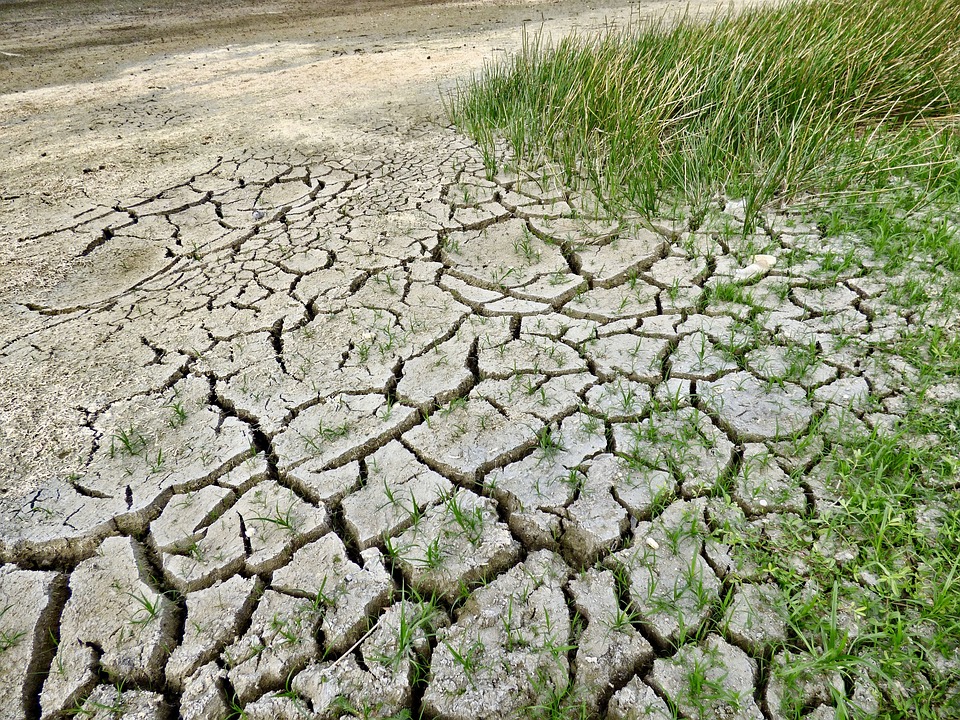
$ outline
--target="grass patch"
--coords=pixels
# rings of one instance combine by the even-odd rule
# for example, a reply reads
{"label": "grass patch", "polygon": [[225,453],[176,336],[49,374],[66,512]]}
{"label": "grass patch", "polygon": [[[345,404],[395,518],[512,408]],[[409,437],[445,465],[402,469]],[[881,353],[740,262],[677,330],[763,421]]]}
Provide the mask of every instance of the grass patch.
{"label": "grass patch", "polygon": [[960,5],[952,0],[824,0],[774,5],[742,13],[721,13],[702,23],[686,15],[648,20],[624,30],[611,30],[600,37],[570,36],[550,46],[539,36],[527,38],[517,56],[489,66],[449,100],[449,113],[458,126],[480,143],[491,169],[496,166],[495,138],[505,136],[521,165],[559,164],[568,182],[587,179],[612,209],[628,207],[652,215],[687,205],[702,206],[720,194],[745,199],[748,218],[768,202],[810,193],[835,194],[889,191],[892,177],[915,188],[920,199],[932,192],[960,192],[957,134],[951,129],[960,99],[960,49],[955,30],[960,24]]}
{"label": "grass patch", "polygon": [[[956,334],[935,326],[903,334],[897,342],[871,344],[871,352],[905,360],[915,372],[914,385],[903,393],[909,409],[893,427],[862,432],[852,425],[840,436],[828,437],[814,468],[803,476],[805,485],[816,497],[815,511],[801,516],[774,516],[773,530],[734,511],[739,520],[717,519],[712,528],[713,539],[731,548],[738,574],[751,581],[772,578],[780,588],[789,614],[790,635],[783,648],[797,654],[778,671],[786,683],[784,717],[799,718],[804,710],[801,678],[841,676],[848,689],[833,696],[838,718],[931,719],[960,717],[960,418],[960,397],[928,399],[960,381],[960,340]],[[815,424],[797,443],[797,449],[822,431]],[[734,502],[727,496],[720,507]]]}
{"label": "grass patch", "polygon": [[[811,546],[800,539],[803,533],[778,542],[740,535],[739,554],[764,568],[783,589],[791,609],[792,647],[809,653],[809,665],[823,673],[836,671],[853,683],[867,679],[881,718],[953,718],[960,709],[960,562],[956,551],[960,544],[960,492],[955,485],[960,462],[954,442],[956,419],[950,422],[919,411],[905,420],[898,433],[874,435],[833,448],[825,459],[841,500],[836,510],[805,519],[804,526],[818,540]],[[858,717],[859,702],[855,695],[853,700],[835,699],[853,717]],[[803,559],[804,571],[782,561],[784,557]],[[917,445],[922,432],[929,444]]]}

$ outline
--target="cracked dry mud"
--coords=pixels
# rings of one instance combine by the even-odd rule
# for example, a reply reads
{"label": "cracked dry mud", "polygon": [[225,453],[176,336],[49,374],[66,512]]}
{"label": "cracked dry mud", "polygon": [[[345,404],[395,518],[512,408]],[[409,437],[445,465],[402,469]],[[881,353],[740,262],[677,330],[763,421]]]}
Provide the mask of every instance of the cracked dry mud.
{"label": "cracked dry mud", "polygon": [[[25,322],[0,345],[3,372],[56,364],[89,382],[71,410],[74,436],[59,473],[9,486],[0,498],[0,678],[11,691],[0,718],[108,717],[209,720],[244,711],[247,718],[389,717],[409,710],[440,718],[523,717],[558,695],[606,718],[782,717],[792,701],[826,717],[836,693],[870,692],[839,677],[810,677],[799,700],[789,697],[770,667],[789,658],[769,655],[787,636],[784,612],[767,577],[717,538],[733,525],[757,532],[790,532],[790,517],[827,511],[837,499],[820,479],[819,453],[832,436],[887,427],[902,410],[899,385],[910,369],[879,346],[915,319],[884,299],[886,282],[867,253],[845,273],[824,271],[816,258],[842,251],[849,238],[829,238],[788,210],[767,215],[763,232],[742,239],[736,203],[718,205],[704,224],[682,215],[652,223],[604,218],[589,195],[557,184],[548,173],[487,176],[480,152],[455,132],[432,123],[383,130],[379,144],[346,157],[240,151],[142,197],[89,208],[74,221],[31,239],[76,248],[75,276],[18,304]],[[707,697],[691,687],[695,671],[715,690]]]}
{"label": "cracked dry mud", "polygon": [[[836,417],[850,433],[887,417],[864,401],[883,359],[869,353],[870,339],[901,320],[859,289],[870,268],[854,282],[830,283],[793,264],[796,248],[817,248],[825,240],[786,213],[769,217],[769,229],[747,252],[726,247],[722,234],[596,220],[586,198],[538,177],[487,176],[478,152],[450,130],[423,126],[374,158],[280,160],[253,154],[227,159],[147,199],[96,210],[62,233],[102,272],[97,283],[29,303],[37,325],[2,348],[7,366],[58,354],[77,366],[124,371],[123,382],[79,407],[86,455],[77,470],[18,496],[5,496],[0,533],[5,632],[24,635],[3,657],[5,678],[23,677],[22,704],[5,708],[4,717],[20,717],[38,702],[41,718],[56,718],[77,707],[110,705],[105,679],[125,683],[119,699],[129,717],[217,718],[237,702],[252,717],[337,717],[353,706],[383,717],[417,705],[444,719],[516,715],[566,688],[589,708],[617,717],[695,713],[683,683],[694,665],[728,690],[709,702],[732,717],[760,718],[759,702],[776,716],[776,685],[759,676],[758,660],[787,633],[774,588],[704,538],[734,512],[747,524],[814,511],[832,499],[812,487],[789,445],[813,423]],[[732,282],[752,299],[744,309],[709,303],[706,289]],[[759,250],[780,257],[777,266],[743,281],[736,275]],[[838,315],[860,327],[864,342],[837,348]],[[707,623],[714,625],[701,648],[681,644]],[[809,349],[792,335],[819,348],[803,367],[795,358]],[[733,593],[723,618],[716,617],[725,593]]]}

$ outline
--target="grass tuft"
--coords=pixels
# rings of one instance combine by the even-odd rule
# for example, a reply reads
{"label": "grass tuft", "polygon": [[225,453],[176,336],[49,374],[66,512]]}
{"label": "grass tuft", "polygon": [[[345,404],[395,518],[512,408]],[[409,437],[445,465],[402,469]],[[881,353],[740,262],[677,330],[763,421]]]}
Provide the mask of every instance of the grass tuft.
{"label": "grass tuft", "polygon": [[720,11],[703,23],[686,14],[643,21],[629,28],[610,30],[598,38],[571,35],[550,46],[542,36],[526,37],[518,55],[488,67],[450,97],[448,109],[455,124],[478,141],[488,162],[495,163],[494,139],[505,136],[522,165],[558,164],[567,181],[587,179],[612,209],[630,208],[652,215],[681,206],[703,207],[718,195],[745,199],[747,218],[774,199],[789,199],[809,193],[885,192],[892,176],[931,189],[947,185],[956,193],[960,176],[956,124],[960,94],[960,4],[950,0],[819,0],[778,4],[744,12]]}

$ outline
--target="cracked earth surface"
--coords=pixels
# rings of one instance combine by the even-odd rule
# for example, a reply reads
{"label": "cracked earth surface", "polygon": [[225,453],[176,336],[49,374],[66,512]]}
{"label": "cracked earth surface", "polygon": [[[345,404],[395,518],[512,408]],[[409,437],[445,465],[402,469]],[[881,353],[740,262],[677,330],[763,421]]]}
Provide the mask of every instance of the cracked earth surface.
{"label": "cracked earth surface", "polygon": [[[742,206],[722,203],[704,220],[680,216],[651,223],[603,217],[591,197],[560,185],[547,174],[487,176],[477,148],[437,123],[413,123],[365,137],[363,150],[331,156],[274,150],[232,152],[181,178],[111,204],[91,205],[70,221],[16,241],[70,248],[76,260],[52,288],[14,297],[0,349],[3,373],[29,389],[31,368],[54,368],[74,395],[55,423],[63,449],[28,452],[37,425],[7,414],[6,485],[0,501],[0,630],[14,642],[0,656],[0,675],[11,692],[0,718],[57,718],[79,709],[92,717],[215,719],[243,710],[247,718],[389,717],[407,710],[439,718],[518,717],[562,692],[603,718],[782,717],[782,687],[768,668],[786,659],[770,653],[789,633],[770,579],[721,540],[725,530],[788,534],[796,517],[830,511],[836,497],[818,461],[832,438],[890,426],[904,409],[900,389],[912,369],[880,348],[910,323],[945,321],[913,317],[884,297],[891,281],[866,252],[837,272],[824,261],[850,253],[854,239],[828,236],[789,210],[770,214],[756,235],[741,234]],[[805,687],[804,705],[827,718],[834,693],[869,692],[835,677],[813,677]],[[691,667],[722,691],[691,699]]]}

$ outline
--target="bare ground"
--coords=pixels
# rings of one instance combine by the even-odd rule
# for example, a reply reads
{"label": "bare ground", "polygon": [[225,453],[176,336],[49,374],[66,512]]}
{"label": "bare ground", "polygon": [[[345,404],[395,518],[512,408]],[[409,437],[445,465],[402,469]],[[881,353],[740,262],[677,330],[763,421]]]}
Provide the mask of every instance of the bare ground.
{"label": "bare ground", "polygon": [[[788,631],[774,584],[722,540],[724,531],[789,536],[792,518],[830,512],[838,499],[817,454],[825,441],[895,426],[911,370],[881,347],[907,324],[867,254],[829,273],[823,257],[852,256],[855,237],[827,237],[796,212],[770,213],[765,233],[742,234],[743,204],[723,201],[699,229],[678,217],[651,227],[594,217],[591,197],[542,177],[486,176],[479,151],[447,125],[440,98],[490,57],[518,48],[523,25],[556,33],[626,22],[638,8],[623,3],[423,3],[234,3],[227,6],[6,3],[3,52],[0,304],[0,686],[19,688],[19,701],[0,707],[0,720],[102,713],[94,717],[281,718],[416,714],[441,718],[531,717],[559,698],[595,717],[791,717],[792,707],[833,718],[838,696],[868,708],[879,698],[869,678],[811,677],[799,690],[778,680]],[[787,564],[820,554],[840,561],[855,550],[838,539],[810,546]],[[644,4],[642,12],[661,12],[677,5]]]}
{"label": "bare ground", "polygon": [[[151,4],[121,0],[117,2],[17,2],[0,4],[0,158],[0,299],[5,309],[0,318],[0,339],[12,339],[39,321],[24,305],[41,300],[48,291],[98,282],[98,269],[88,268],[82,250],[51,231],[76,225],[97,209],[126,205],[212,167],[221,158],[249,151],[329,158],[370,154],[402,142],[405,131],[426,124],[446,125],[440,98],[487,60],[519,47],[523,28],[559,33],[575,30],[595,30],[636,17],[638,6],[622,2],[510,2],[402,3],[390,1],[350,2],[231,2],[211,5],[170,0]],[[75,385],[63,382],[71,370],[53,363],[27,368],[0,381],[6,401],[0,414],[7,442],[0,452],[0,468],[10,472],[5,486],[31,485],[63,469],[63,458],[73,447],[73,419],[63,419],[64,400],[75,395]],[[643,13],[675,12],[686,6],[673,1],[641,3]]]}

